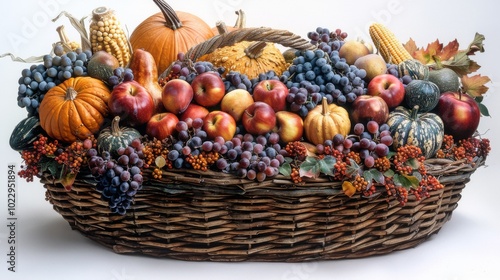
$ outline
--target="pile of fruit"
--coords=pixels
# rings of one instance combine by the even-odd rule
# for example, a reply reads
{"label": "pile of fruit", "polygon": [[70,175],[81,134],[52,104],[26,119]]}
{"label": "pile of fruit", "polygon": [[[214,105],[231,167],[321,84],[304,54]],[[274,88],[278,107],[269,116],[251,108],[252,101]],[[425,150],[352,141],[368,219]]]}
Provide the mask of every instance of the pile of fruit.
{"label": "pile of fruit", "polygon": [[[377,23],[370,27],[373,44],[349,39],[346,32],[319,27],[305,35],[310,48],[281,51],[273,43],[242,41],[207,54],[194,61],[185,55],[193,47],[215,36],[214,29],[193,14],[175,11],[163,0],[153,0],[162,11],[144,20],[127,39],[113,10],[101,7],[94,10],[87,36],[82,36],[82,44],[71,43],[65,36],[53,46],[53,52],[44,56],[42,63],[23,70],[19,80],[18,105],[27,110],[28,116],[17,125],[10,138],[10,147],[20,152],[24,163],[19,175],[29,181],[48,174],[69,190],[81,172],[95,176],[95,186],[114,213],[124,214],[133,202],[135,194],[150,180],[161,180],[165,170],[198,170],[202,172],[222,172],[239,179],[260,182],[277,178],[290,180],[294,185],[310,183],[320,176],[343,182],[342,189],[347,196],[371,197],[380,187],[404,205],[411,193],[418,199],[429,197],[429,192],[443,187],[435,177],[427,173],[425,160],[432,158],[459,160],[472,164],[488,155],[490,148],[488,139],[480,137],[476,131],[481,115],[489,114],[481,102],[489,78],[472,74],[480,67],[468,57],[483,51],[483,36],[478,33],[467,49],[459,50],[456,40],[445,46],[437,41],[419,49],[412,40],[402,45],[387,28]],[[238,32],[245,29],[238,25],[226,32]]]}

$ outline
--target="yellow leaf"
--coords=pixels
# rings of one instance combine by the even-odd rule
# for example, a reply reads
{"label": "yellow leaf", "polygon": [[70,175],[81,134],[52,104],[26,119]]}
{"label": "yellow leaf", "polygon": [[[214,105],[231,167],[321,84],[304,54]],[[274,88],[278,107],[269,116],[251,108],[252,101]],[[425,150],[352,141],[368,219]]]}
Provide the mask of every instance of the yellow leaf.
{"label": "yellow leaf", "polygon": [[479,74],[472,76],[463,75],[461,79],[462,84],[465,91],[467,93],[473,97],[479,97],[486,93],[489,89],[485,84],[491,81],[489,77],[485,76],[482,76]]}
{"label": "yellow leaf", "polygon": [[351,197],[356,193],[356,189],[354,185],[350,182],[348,181],[344,181],[342,185],[342,189],[345,195],[349,197]]}

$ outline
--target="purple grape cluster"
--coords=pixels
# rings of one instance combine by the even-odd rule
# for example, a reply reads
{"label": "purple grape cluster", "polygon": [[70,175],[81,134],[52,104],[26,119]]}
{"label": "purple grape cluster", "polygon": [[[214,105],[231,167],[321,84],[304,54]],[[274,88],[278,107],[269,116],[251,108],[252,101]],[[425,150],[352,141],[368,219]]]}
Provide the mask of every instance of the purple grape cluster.
{"label": "purple grape cluster", "polygon": [[54,55],[43,55],[43,63],[39,64],[34,64],[29,67],[21,71],[21,76],[18,81],[19,84],[17,102],[18,106],[27,110],[29,116],[33,116],[38,115],[39,106],[48,90],[66,80],[72,77],[87,76],[87,68],[88,61],[92,54],[90,51],[82,51],[80,48],[74,51],[66,52],[60,44],[56,44],[53,50]]}
{"label": "purple grape cluster", "polygon": [[203,120],[199,118],[178,121],[176,128],[178,141],[173,142],[166,157],[173,163],[173,168],[192,168],[186,158],[191,155],[195,156],[204,152],[209,153],[213,152],[217,153],[219,157],[214,166],[217,170],[225,172],[231,172],[240,178],[246,178],[253,180],[262,181],[279,173],[279,167],[285,160],[280,142],[280,136],[276,133],[269,133],[265,135],[255,136],[247,133],[243,134],[239,133],[234,136],[231,140],[226,140],[221,136],[217,136],[212,140],[207,138],[207,134],[203,129]]}
{"label": "purple grape cluster", "polygon": [[374,121],[369,121],[365,124],[361,123],[356,123],[353,128],[353,134],[349,135],[345,137],[341,134],[336,134],[332,140],[326,140],[324,144],[319,144],[316,146],[320,154],[324,152],[326,145],[330,147],[345,154],[346,154],[352,151],[359,153],[360,157],[363,161],[364,165],[369,168],[373,167],[377,158],[387,156],[393,143],[393,138],[389,130],[389,126],[385,123],[381,125]]}
{"label": "purple grape cluster", "polygon": [[315,31],[311,31],[307,33],[307,37],[310,39],[310,43],[316,46],[329,54],[335,50],[339,50],[343,44],[345,39],[347,38],[348,34],[340,29],[336,29],[335,31],[330,31],[330,29],[321,27],[317,27]]}
{"label": "purple grape cluster", "polygon": [[248,76],[237,71],[229,71],[223,79],[225,86],[226,93],[227,93],[235,89],[242,89],[246,90],[250,92],[253,92],[253,87],[254,87],[256,83],[254,84],[255,81],[249,79]]}
{"label": "purple grape cluster", "polygon": [[[278,133],[269,133],[265,135],[256,136],[247,133],[245,134],[238,134],[229,141],[225,141],[224,145],[228,149],[225,155],[217,161],[216,165],[219,170],[227,172],[234,172],[238,178],[246,178],[252,180],[256,180],[260,182],[264,181],[266,178],[276,176],[279,172],[279,166],[285,162],[284,152],[280,144],[280,139]],[[214,145],[216,142],[222,143],[221,139],[215,139]]]}
{"label": "purple grape cluster", "polygon": [[131,69],[127,67],[118,67],[113,70],[113,75],[111,75],[108,79],[108,85],[112,88],[123,82],[130,81],[134,79],[134,75],[132,69]]}
{"label": "purple grape cluster", "polygon": [[397,64],[388,63],[386,64],[387,70],[386,74],[387,73],[390,74],[400,79],[404,86],[408,85],[412,80],[411,76],[407,75],[400,76],[399,70]]}
{"label": "purple grape cluster", "polygon": [[142,188],[143,180],[141,169],[144,163],[142,151],[143,145],[139,139],[135,139],[125,148],[121,148],[117,150],[117,157],[113,158],[109,152],[105,151],[99,156],[97,150],[93,148],[88,150],[89,161],[89,165],[92,175],[97,179],[96,190],[100,192],[103,200],[108,202],[108,206],[113,213],[117,213],[121,215],[125,215],[131,204],[136,193]]}
{"label": "purple grape cluster", "polygon": [[393,138],[389,130],[389,126],[385,123],[381,125],[374,121],[369,121],[365,124],[361,123],[356,123],[353,128],[354,135],[350,137],[353,142],[351,149],[356,152],[359,152],[361,158],[364,162],[364,165],[369,168],[373,167],[376,158],[387,156],[393,143]]}
{"label": "purple grape cluster", "polygon": [[[224,67],[218,67],[214,66],[211,62],[205,61],[198,61],[194,62],[185,59],[184,53],[178,53],[176,62],[174,61],[170,69],[170,73],[169,74],[171,78],[173,77],[185,80],[190,83],[191,83],[194,78],[198,75],[207,72],[215,72],[221,75],[226,71]],[[164,78],[163,76],[159,79]]]}

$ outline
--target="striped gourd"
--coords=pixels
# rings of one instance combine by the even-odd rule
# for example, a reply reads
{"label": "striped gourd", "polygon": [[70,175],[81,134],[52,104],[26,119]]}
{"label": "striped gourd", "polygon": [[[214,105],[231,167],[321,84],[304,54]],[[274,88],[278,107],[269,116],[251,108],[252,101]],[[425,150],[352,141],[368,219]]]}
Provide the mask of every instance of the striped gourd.
{"label": "striped gourd", "polygon": [[43,130],[40,124],[39,118],[36,116],[32,116],[24,119],[17,124],[11,134],[9,141],[10,146],[13,150],[20,151],[24,150],[31,146],[31,145],[43,131]]}
{"label": "striped gourd", "polygon": [[428,79],[429,75],[429,67],[426,65],[415,59],[410,59],[402,62],[398,64],[398,68],[399,76],[401,77],[407,75],[411,77],[413,79],[424,80]]}
{"label": "striped gourd", "polygon": [[398,64],[402,62],[413,58],[409,52],[405,49],[401,43],[396,37],[394,33],[385,26],[379,23],[373,23],[369,28],[369,33],[374,45],[377,49],[380,54],[384,59],[388,63]]}
{"label": "striped gourd", "polygon": [[391,133],[393,137],[393,147],[396,149],[401,146],[408,145],[413,145],[419,147],[426,158],[432,158],[441,147],[444,137],[444,126],[440,117],[433,113],[426,113],[418,114],[418,106],[412,109],[408,109],[402,106],[398,106],[395,110],[390,113],[387,123],[389,125]]}
{"label": "striped gourd", "polygon": [[90,40],[93,53],[103,50],[113,55],[118,61],[121,67],[124,67],[128,64],[131,57],[131,50],[129,42],[126,35],[113,11],[105,7],[98,7],[92,11],[92,19],[90,25]]}
{"label": "striped gourd", "polygon": [[110,126],[105,128],[101,130],[97,139],[97,145],[99,153],[106,151],[112,154],[116,155],[119,148],[125,148],[135,139],[141,137],[141,133],[135,129],[130,127],[119,127],[120,118],[119,116],[115,116]]}

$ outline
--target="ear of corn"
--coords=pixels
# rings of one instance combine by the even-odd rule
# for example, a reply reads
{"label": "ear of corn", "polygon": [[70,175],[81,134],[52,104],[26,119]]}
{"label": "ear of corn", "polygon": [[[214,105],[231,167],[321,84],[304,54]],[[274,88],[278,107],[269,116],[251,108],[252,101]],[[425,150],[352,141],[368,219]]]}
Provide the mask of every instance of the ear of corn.
{"label": "ear of corn", "polygon": [[92,19],[90,25],[90,39],[92,48],[92,52],[103,50],[111,54],[117,58],[121,67],[125,67],[129,62],[131,55],[130,45],[126,35],[113,11],[105,7],[100,7],[93,10],[92,15]]}
{"label": "ear of corn", "polygon": [[374,44],[377,49],[386,62],[389,63],[398,64],[406,60],[412,59],[411,55],[403,46],[399,40],[395,37],[394,33],[385,26],[379,23],[373,23],[369,28],[369,33]]}

